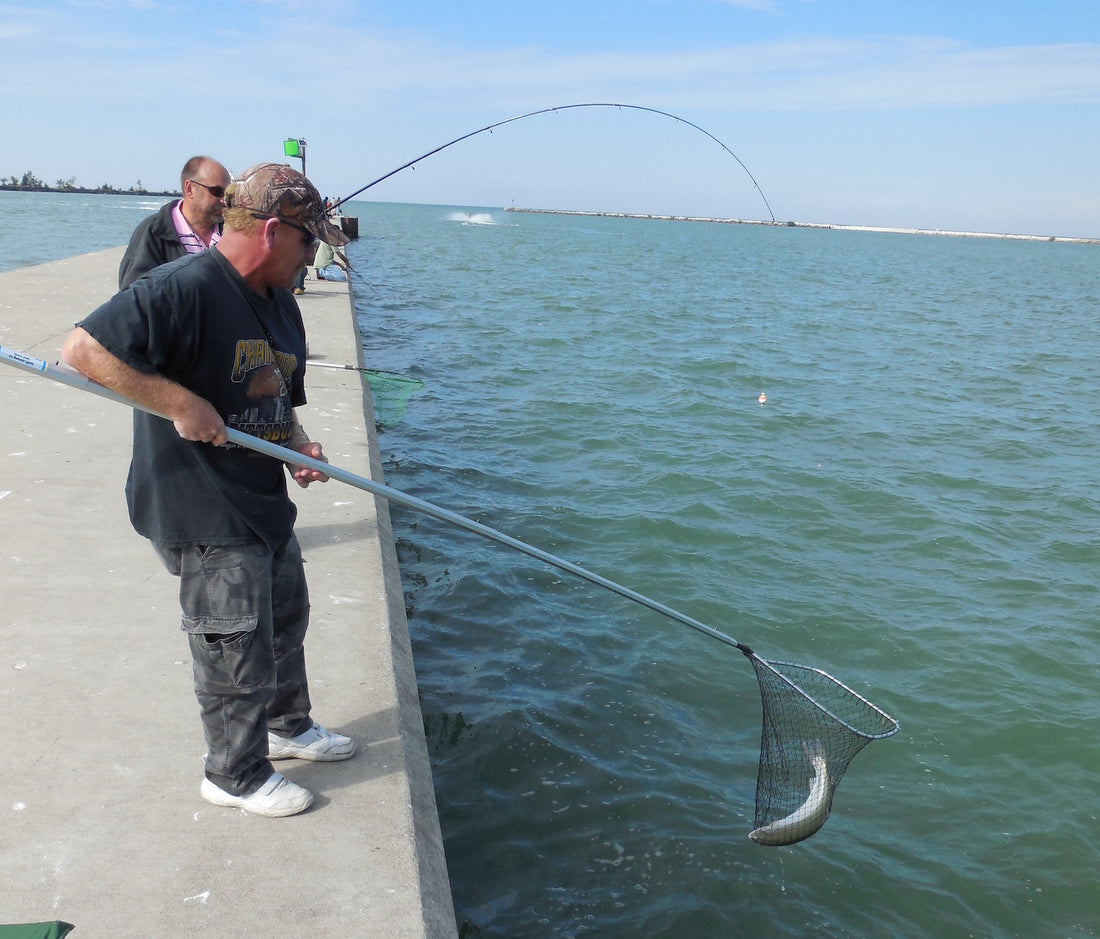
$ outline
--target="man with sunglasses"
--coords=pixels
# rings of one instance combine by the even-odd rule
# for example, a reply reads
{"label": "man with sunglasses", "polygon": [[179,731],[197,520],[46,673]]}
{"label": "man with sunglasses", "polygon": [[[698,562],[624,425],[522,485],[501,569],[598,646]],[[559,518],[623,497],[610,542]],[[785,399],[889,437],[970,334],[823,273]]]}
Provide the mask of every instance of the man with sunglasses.
{"label": "man with sunglasses", "polygon": [[212,247],[220,237],[225,205],[225,191],[230,181],[230,174],[223,165],[209,157],[200,155],[187,160],[181,172],[180,182],[182,198],[165,206],[139,223],[132,234],[119,268],[119,288],[124,289],[151,269],[189,253],[198,253]]}
{"label": "man with sunglasses", "polygon": [[[352,739],[327,730],[312,720],[303,648],[309,609],[302,557],[294,531],[296,509],[287,492],[287,467],[280,461],[228,442],[227,426],[324,460],[321,444],[309,441],[293,410],[305,404],[306,339],[301,314],[290,290],[300,269],[312,261],[319,241],[341,246],[349,240],[325,216],[322,199],[307,178],[287,165],[259,164],[227,187],[224,232],[216,247],[160,266],[89,314],[68,337],[63,353],[65,361],[92,379],[169,417],[168,421],[135,410],[133,454],[126,492],[131,521],[138,533],[150,539],[163,564],[179,579],[183,631],[187,634],[207,748],[200,795],[209,802],[271,817],[293,815],[310,807],[312,794],[274,770],[270,759],[342,760],[354,755]],[[328,478],[315,470],[289,467],[299,487]]]}

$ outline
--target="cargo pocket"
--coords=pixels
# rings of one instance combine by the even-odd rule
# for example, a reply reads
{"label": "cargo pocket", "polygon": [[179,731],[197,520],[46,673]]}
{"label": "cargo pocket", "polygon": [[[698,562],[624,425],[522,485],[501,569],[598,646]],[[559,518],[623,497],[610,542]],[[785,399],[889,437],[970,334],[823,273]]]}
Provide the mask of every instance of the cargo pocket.
{"label": "cargo pocket", "polygon": [[267,687],[273,683],[273,664],[270,649],[266,649],[260,633],[254,628],[249,631],[221,635],[209,632],[189,634],[197,685],[208,693],[225,695],[237,692],[248,692]]}
{"label": "cargo pocket", "polygon": [[270,639],[260,634],[259,597],[266,596],[270,577],[269,555],[265,548],[208,546],[184,549],[182,553],[180,595],[182,613],[181,628],[188,633],[194,659],[196,683],[213,693],[252,690],[268,685],[274,678]]}

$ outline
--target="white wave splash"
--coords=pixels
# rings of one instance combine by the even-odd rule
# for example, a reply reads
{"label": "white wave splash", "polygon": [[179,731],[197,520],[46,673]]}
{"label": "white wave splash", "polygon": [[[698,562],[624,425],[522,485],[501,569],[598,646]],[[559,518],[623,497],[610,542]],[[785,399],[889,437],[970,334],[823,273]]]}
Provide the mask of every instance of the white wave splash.
{"label": "white wave splash", "polygon": [[448,220],[458,222],[469,225],[494,225],[498,224],[493,218],[491,213],[485,212],[471,212],[455,211],[448,216]]}

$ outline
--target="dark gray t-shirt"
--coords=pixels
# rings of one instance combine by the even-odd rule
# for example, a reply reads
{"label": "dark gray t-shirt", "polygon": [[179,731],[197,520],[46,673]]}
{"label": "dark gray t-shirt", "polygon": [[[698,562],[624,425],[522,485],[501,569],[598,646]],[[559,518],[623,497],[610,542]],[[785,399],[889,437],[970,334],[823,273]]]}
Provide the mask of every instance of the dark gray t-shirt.
{"label": "dark gray t-shirt", "polygon": [[[158,267],[91,313],[80,325],[115,356],[141,372],[165,375],[209,401],[230,427],[281,445],[288,443],[293,431],[293,408],[304,404],[305,336],[299,308],[288,290],[274,290],[270,299],[255,294],[217,248]],[[259,539],[274,547],[289,537],[297,511],[288,496],[283,462],[230,443],[221,447],[182,440],[171,422],[135,410],[133,456],[125,492],[134,529],[156,543],[177,547],[205,544],[242,544]]]}

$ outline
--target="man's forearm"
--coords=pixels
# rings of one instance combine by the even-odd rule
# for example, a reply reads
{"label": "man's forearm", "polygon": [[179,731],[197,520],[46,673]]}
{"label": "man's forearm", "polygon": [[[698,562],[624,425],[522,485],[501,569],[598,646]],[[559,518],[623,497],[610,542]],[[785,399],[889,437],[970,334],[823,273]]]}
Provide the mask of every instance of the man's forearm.
{"label": "man's forearm", "polygon": [[190,391],[160,375],[143,373],[125,363],[110,352],[82,328],[77,327],[67,340],[62,351],[62,357],[65,362],[95,382],[144,406],[174,419],[187,407],[187,398],[194,396]]}
{"label": "man's forearm", "polygon": [[227,439],[224,423],[210,403],[183,386],[161,375],[144,373],[128,365],[110,352],[79,325],[67,339],[62,351],[63,361],[97,383],[173,421],[180,436],[188,440],[223,444]]}

